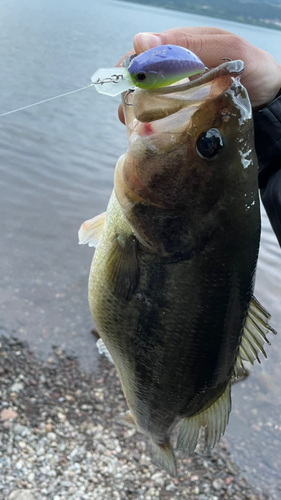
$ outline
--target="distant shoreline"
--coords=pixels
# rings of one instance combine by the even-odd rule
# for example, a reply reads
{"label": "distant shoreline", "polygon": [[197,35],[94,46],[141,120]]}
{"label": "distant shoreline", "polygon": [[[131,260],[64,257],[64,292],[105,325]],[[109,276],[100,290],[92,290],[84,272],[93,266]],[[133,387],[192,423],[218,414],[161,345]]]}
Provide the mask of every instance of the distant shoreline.
{"label": "distant shoreline", "polygon": [[[256,18],[252,17],[253,13],[249,16],[245,17],[241,11],[234,12],[228,11],[228,6],[224,6],[224,11],[215,10],[211,5],[208,5],[208,0],[204,1],[205,5],[191,3],[187,0],[185,1],[184,5],[178,5],[182,0],[166,0],[167,4],[164,4],[165,0],[124,0],[133,3],[163,8],[167,10],[173,10],[198,15],[226,20],[236,22],[242,24],[246,24],[281,31],[281,6],[279,7],[273,7],[279,11],[279,17],[274,19],[264,18]],[[259,5],[263,9],[267,10],[271,7],[267,4],[245,4],[239,3],[239,9],[250,5],[254,6]],[[261,15],[266,15],[266,13],[262,11]]]}

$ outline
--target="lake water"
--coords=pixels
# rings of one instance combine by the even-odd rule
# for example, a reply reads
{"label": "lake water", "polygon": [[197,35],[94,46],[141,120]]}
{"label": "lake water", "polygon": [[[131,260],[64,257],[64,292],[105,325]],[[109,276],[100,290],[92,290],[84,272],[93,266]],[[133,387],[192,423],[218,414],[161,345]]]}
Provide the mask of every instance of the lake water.
{"label": "lake water", "polygon": [[[0,119],[0,232],[1,236],[0,285],[0,329],[25,339],[40,355],[48,356],[54,344],[77,354],[84,369],[94,369],[98,358],[91,330],[93,326],[87,303],[87,280],[93,250],[77,245],[77,231],[81,222],[105,210],[112,188],[115,162],[127,147],[126,130],[117,120],[118,99],[99,95],[91,88],[77,94],[47,103]],[[114,65],[131,47],[134,34],[140,31],[161,31],[172,27],[204,25],[220,27],[238,34],[254,44],[268,51],[281,63],[281,32],[123,2],[83,0],[79,2],[29,0],[23,3],[18,0],[2,0],[0,7],[0,60],[1,64],[0,87],[0,114],[86,85],[96,68]],[[269,492],[272,498],[281,498],[281,385],[281,334],[268,346],[269,361],[263,360],[261,366],[253,367],[249,379],[233,387],[233,409],[226,436],[231,445],[233,457],[244,470],[252,483]],[[272,326],[281,328],[281,252],[263,211],[263,231],[255,294],[272,315]]]}

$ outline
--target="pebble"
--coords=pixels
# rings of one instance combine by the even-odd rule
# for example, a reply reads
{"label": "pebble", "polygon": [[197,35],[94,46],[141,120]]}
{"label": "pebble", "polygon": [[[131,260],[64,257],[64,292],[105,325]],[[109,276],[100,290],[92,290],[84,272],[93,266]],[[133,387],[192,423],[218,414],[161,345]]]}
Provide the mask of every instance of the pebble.
{"label": "pebble", "polygon": [[1,421],[4,421],[17,418],[18,414],[14,411],[10,409],[3,409],[0,414],[0,417]]}
{"label": "pebble", "polygon": [[18,423],[14,425],[13,430],[14,433],[19,435],[23,436],[23,437],[28,435],[29,433],[30,435],[30,429],[27,429],[29,428]]}
{"label": "pebble", "polygon": [[224,482],[223,480],[219,478],[220,479],[215,479],[212,483],[213,488],[218,491],[222,489],[224,486]]}
{"label": "pebble", "polygon": [[15,464],[16,469],[21,470],[23,468],[24,464],[25,463],[21,460],[18,460]]}
{"label": "pebble", "polygon": [[48,433],[52,431],[53,427],[54,426],[50,423],[49,423],[45,425],[45,429],[46,433]]}
{"label": "pebble", "polygon": [[176,487],[174,483],[171,483],[167,485],[165,489],[167,491],[171,491],[176,489]]}
{"label": "pebble", "polygon": [[24,384],[21,382],[16,382],[9,388],[9,392],[12,393],[19,393],[20,391],[24,389]]}
{"label": "pebble", "polygon": [[[191,500],[219,500],[228,498],[232,500],[267,499],[258,493],[242,478],[236,465],[231,461],[226,445],[216,447],[208,458],[203,454],[203,447],[199,445],[192,457],[178,456],[178,469],[179,479],[172,480],[164,471],[153,463],[151,451],[143,436],[134,430],[124,428],[116,422],[116,415],[125,413],[127,408],[114,367],[109,370],[107,360],[101,360],[98,377],[83,372],[75,359],[60,353],[59,357],[52,355],[52,363],[44,363],[17,342],[15,348],[7,339],[2,341],[3,349],[9,355],[9,363],[5,363],[5,356],[0,357],[0,371],[4,367],[5,378],[1,386],[2,398],[6,404],[1,408],[0,441],[0,500],[169,500],[181,500],[187,498]],[[28,397],[25,390],[14,391],[17,396],[11,405],[11,387],[22,380],[28,389]],[[20,348],[21,356],[16,354]],[[10,426],[4,429],[5,423]]]}
{"label": "pebble", "polygon": [[51,441],[55,441],[57,437],[55,433],[53,432],[49,432],[47,435],[48,440]]}
{"label": "pebble", "polygon": [[63,413],[59,412],[57,414],[58,419],[62,422],[66,420],[66,417]]}
{"label": "pebble", "polygon": [[190,477],[190,481],[196,481],[200,478],[196,475],[193,475]]}
{"label": "pebble", "polygon": [[192,493],[196,494],[194,495],[199,495],[200,491],[199,487],[197,485],[192,491]]}
{"label": "pebble", "polygon": [[8,500],[35,500],[35,498],[33,494],[29,491],[25,490],[13,490],[15,491],[11,492],[8,498]]}

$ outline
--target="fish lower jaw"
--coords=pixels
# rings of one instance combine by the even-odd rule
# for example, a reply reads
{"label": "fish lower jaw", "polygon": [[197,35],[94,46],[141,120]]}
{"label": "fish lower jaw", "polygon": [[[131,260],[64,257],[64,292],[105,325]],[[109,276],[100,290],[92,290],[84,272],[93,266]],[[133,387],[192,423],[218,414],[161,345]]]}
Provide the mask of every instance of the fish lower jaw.
{"label": "fish lower jaw", "polygon": [[136,125],[134,129],[134,132],[141,137],[145,137],[150,136],[154,134],[153,122],[143,123],[138,120],[136,120]]}
{"label": "fish lower jaw", "polygon": [[130,128],[129,126],[129,145],[134,147],[145,148],[152,151],[166,152],[184,143],[189,130],[192,124],[191,118],[195,109],[191,107],[180,111],[161,119],[156,119],[155,121],[143,122],[135,118],[134,119]]}
{"label": "fish lower jaw", "polygon": [[146,151],[160,154],[168,152],[176,147],[182,143],[182,138],[181,134],[171,132],[167,133],[159,133],[154,127],[153,123],[143,123],[139,122],[139,126],[134,130],[129,139],[129,144],[135,149],[141,150],[144,155]]}

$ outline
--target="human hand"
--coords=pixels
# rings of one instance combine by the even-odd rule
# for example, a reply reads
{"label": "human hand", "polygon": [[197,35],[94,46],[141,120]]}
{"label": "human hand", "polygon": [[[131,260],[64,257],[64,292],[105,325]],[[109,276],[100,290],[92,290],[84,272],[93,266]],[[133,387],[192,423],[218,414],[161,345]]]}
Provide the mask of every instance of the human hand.
{"label": "human hand", "polygon": [[[223,63],[222,58],[229,58],[233,60],[240,59],[244,61],[245,67],[244,71],[241,77],[241,82],[247,89],[253,109],[257,109],[265,105],[274,99],[281,87],[281,68],[270,54],[263,50],[256,47],[237,35],[231,33],[217,28],[205,27],[186,27],[167,30],[159,34],[145,33],[139,33],[134,38],[134,48],[136,53],[139,54],[147,50],[160,45],[170,44],[182,46],[194,52],[203,62],[209,68],[218,66]],[[119,118],[124,122],[123,112],[121,107],[119,107]]]}

